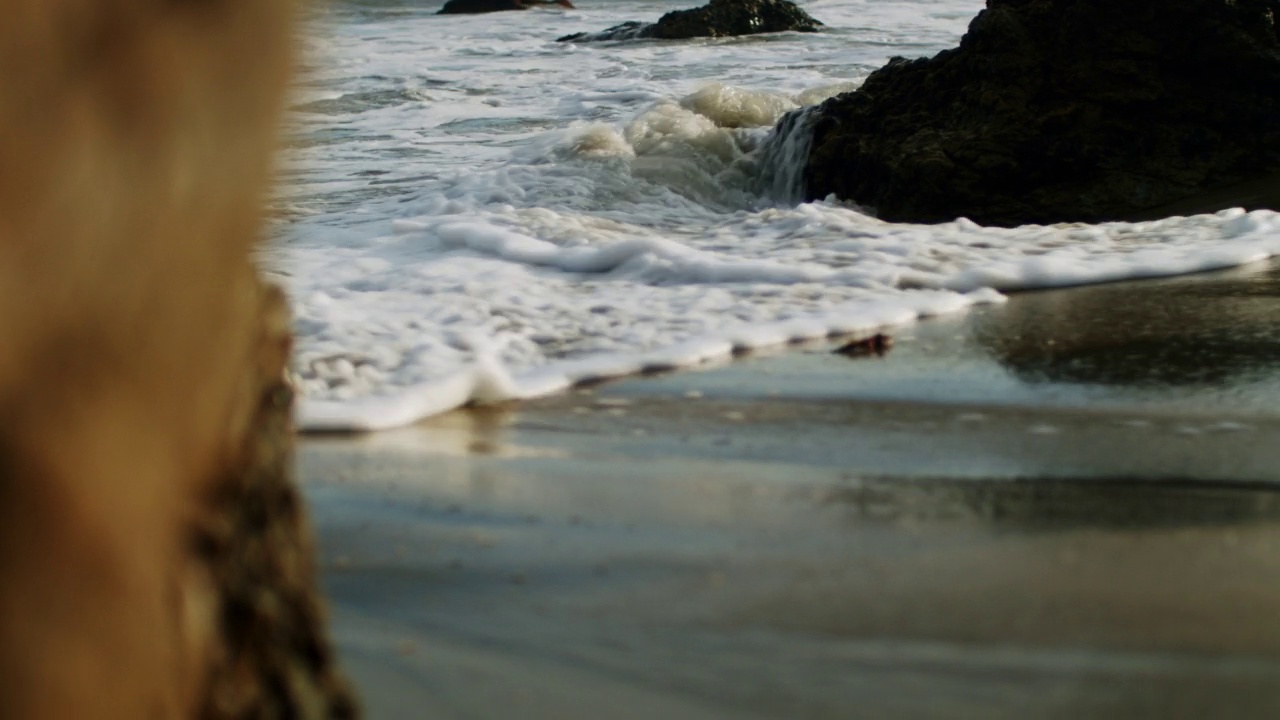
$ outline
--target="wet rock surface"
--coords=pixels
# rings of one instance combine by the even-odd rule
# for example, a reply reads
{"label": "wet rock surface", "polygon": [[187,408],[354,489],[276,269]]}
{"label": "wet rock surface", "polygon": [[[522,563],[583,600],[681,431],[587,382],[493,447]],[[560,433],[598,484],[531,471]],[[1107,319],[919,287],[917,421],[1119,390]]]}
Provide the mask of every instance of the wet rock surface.
{"label": "wet rock surface", "polygon": [[723,37],[788,31],[815,32],[823,25],[789,0],[713,0],[708,4],[698,8],[673,11],[665,14],[656,23],[628,22],[612,27],[598,33],[578,33],[558,38],[558,42],[582,42],[649,38],[660,39],[686,39],[698,37]]}
{"label": "wet rock surface", "polygon": [[[1102,0],[989,0],[957,47],[926,59],[895,58],[870,76],[861,88],[820,105],[804,180],[808,199],[834,195],[870,208],[888,221],[941,222],[963,216],[984,224],[1005,225],[1142,218],[1145,212],[1273,174],[1280,166],[1280,3],[1275,0],[1136,0],[1119,4]],[[1248,203],[1221,196],[1214,203],[1222,207]]]}
{"label": "wet rock surface", "polygon": [[567,8],[575,8],[569,0],[449,0],[436,14],[478,14],[503,11],[524,10],[539,7],[546,7],[557,6]]}

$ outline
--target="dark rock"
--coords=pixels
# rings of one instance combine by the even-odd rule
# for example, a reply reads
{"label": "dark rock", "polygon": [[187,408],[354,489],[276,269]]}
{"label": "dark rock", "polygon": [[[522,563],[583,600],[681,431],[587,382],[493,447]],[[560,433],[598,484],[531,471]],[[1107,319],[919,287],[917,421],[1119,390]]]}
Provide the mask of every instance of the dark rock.
{"label": "dark rock", "polygon": [[894,343],[890,336],[880,333],[876,333],[871,336],[847,342],[836,348],[833,353],[853,358],[872,356],[882,357],[891,349]]}
{"label": "dark rock", "polygon": [[884,220],[934,222],[964,216],[984,224],[1006,225],[1141,218],[1155,209],[1274,174],[1280,166],[1280,0],[990,0],[957,47],[925,60],[894,59],[870,76],[859,90],[833,98],[820,105],[804,180],[808,199],[832,194],[871,208]]}
{"label": "dark rock", "polygon": [[449,0],[437,14],[476,14],[503,11],[518,10],[525,10],[536,7],[553,6],[558,6],[571,9],[575,7],[569,0]]}
{"label": "dark rock", "polygon": [[200,716],[203,720],[227,720],[256,717],[346,720],[361,715],[355,695],[341,673],[328,633],[324,604],[319,595],[314,537],[294,473],[293,393],[284,376],[291,347],[290,317],[283,292],[275,287],[263,287],[258,346],[252,376],[258,401],[235,467],[215,481],[191,536],[192,551],[211,579],[209,601],[216,609],[215,647],[205,671]]}
{"label": "dark rock", "polygon": [[816,32],[822,24],[810,16],[793,3],[786,0],[713,0],[707,5],[699,8],[669,12],[660,18],[651,36],[662,39],[684,39],[696,37],[717,37],[788,31]]}
{"label": "dark rock", "polygon": [[628,22],[597,33],[579,33],[558,38],[559,42],[572,41],[576,42],[644,38],[667,39],[687,39],[697,37],[720,37],[790,31],[815,32],[823,25],[789,0],[712,0],[709,4],[695,9],[673,11],[664,15],[655,23]]}
{"label": "dark rock", "polygon": [[568,35],[557,38],[556,42],[586,42],[624,40],[653,37],[652,30],[656,27],[656,23],[644,23],[637,21],[629,21],[596,33],[589,33],[581,32]]}

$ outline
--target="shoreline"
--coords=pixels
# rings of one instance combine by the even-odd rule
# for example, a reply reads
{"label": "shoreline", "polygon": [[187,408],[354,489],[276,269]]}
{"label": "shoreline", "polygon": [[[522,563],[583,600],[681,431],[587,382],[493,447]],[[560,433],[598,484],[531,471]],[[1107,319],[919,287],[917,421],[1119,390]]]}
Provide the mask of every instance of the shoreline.
{"label": "shoreline", "polygon": [[[989,352],[1002,350],[979,336],[983,333],[1017,337],[1038,332],[1028,325],[1028,318],[996,310],[1012,296],[1025,298],[1015,304],[1020,313],[1045,315],[1044,303],[1028,299],[1069,290],[1086,299],[1068,302],[1093,335],[1085,338],[1070,330],[1073,342],[1097,346],[1099,337],[1109,331],[1081,315],[1104,310],[1117,285],[1121,297],[1150,305],[1148,294],[1169,301],[1171,288],[1188,287],[1186,277],[1209,277],[1206,287],[1222,283],[1222,278],[1257,278],[1260,266],[1275,267],[1275,242],[1264,223],[1236,208],[1218,213],[1217,219],[1240,224],[1232,232],[1248,238],[1224,248],[1163,258],[1161,266],[1138,271],[1122,262],[1100,262],[1088,269],[1070,268],[1072,260],[1059,258],[1051,280],[1045,279],[1041,258],[1032,254],[1011,265],[960,272],[938,287],[921,288],[894,296],[854,298],[821,312],[701,335],[638,352],[602,352],[516,371],[503,366],[494,347],[477,350],[472,363],[438,379],[404,387],[395,395],[368,395],[347,400],[301,399],[296,413],[299,429],[307,435],[382,432],[412,425],[455,410],[541,400],[578,389],[677,372],[697,371],[746,358],[773,355],[801,346],[852,341],[884,333],[912,338],[918,333],[932,338],[938,332],[928,327],[954,316],[977,315],[1005,326],[994,329],[973,328],[973,337],[961,346],[986,345]],[[1181,351],[1189,341],[1166,327],[1156,340]],[[1030,347],[1006,342],[1006,350],[1025,354]],[[1017,366],[1018,357],[995,358],[1003,365]],[[1159,319],[1159,314],[1147,306],[1140,316]],[[1053,332],[1063,331],[1061,321],[1054,321]],[[1202,321],[1200,312],[1190,312],[1187,317]],[[1128,287],[1142,287],[1144,292],[1128,293]],[[1185,357],[1176,366],[1183,370],[1188,364]],[[1135,331],[1133,324],[1115,331]],[[1134,377],[1119,383],[1153,378]],[[1103,384],[1115,384],[1115,379],[1102,379]],[[1110,372],[1123,365],[1110,363]]]}
{"label": "shoreline", "polygon": [[322,565],[340,651],[373,717],[847,717],[853,708],[868,717],[1034,716],[1162,717],[1174,712],[1260,718],[1280,710],[1280,508],[1280,341],[1280,265],[1270,263],[1227,272],[1019,294],[1004,304],[902,328],[886,356],[845,359],[822,343],[696,371],[620,380],[527,403],[454,412],[399,430],[352,437],[302,437],[299,472],[322,547]]}

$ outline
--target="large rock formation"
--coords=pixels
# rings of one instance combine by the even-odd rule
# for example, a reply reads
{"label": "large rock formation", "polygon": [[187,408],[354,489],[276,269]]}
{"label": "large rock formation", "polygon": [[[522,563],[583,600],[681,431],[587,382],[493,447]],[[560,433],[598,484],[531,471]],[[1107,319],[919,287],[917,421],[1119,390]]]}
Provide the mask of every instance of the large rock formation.
{"label": "large rock formation", "polygon": [[0,717],[9,719],[312,718],[352,716],[355,704],[335,670],[313,578],[310,537],[290,472],[290,399],[282,378],[288,349],[288,321],[280,294],[264,288],[252,263],[292,59],[294,0],[94,0],[9,0],[0,29],[0,368]]}
{"label": "large rock formation", "polygon": [[436,14],[478,14],[503,11],[524,10],[539,7],[559,6],[565,8],[573,9],[574,5],[568,0],[449,0]]}
{"label": "large rock formation", "polygon": [[709,4],[698,8],[674,11],[665,14],[655,23],[628,22],[597,33],[578,33],[558,38],[558,42],[576,42],[646,38],[665,39],[686,39],[698,37],[720,37],[790,31],[815,32],[823,25],[789,0],[712,0]]}
{"label": "large rock formation", "polygon": [[[931,222],[964,216],[981,223],[1002,225],[1141,218],[1163,205],[1194,202],[1195,196],[1276,173],[1280,166],[1280,1],[1268,0],[989,0],[957,47],[927,59],[895,59],[871,75],[859,90],[828,100],[816,110],[810,154],[804,177],[808,199],[834,195],[869,207],[885,220]],[[1228,192],[1216,202],[1223,206],[1234,204]]]}

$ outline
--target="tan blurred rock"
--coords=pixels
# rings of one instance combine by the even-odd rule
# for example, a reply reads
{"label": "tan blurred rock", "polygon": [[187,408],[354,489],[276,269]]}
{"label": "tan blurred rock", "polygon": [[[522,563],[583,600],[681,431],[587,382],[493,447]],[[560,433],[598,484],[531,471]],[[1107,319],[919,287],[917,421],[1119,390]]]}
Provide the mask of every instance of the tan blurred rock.
{"label": "tan blurred rock", "polygon": [[248,256],[260,236],[262,201],[268,186],[283,94],[291,63],[292,0],[12,0],[0,25],[0,718],[315,717],[351,715],[352,701],[335,673],[313,587],[310,543],[290,473],[289,391],[282,381],[289,329],[280,294],[263,289]]}

